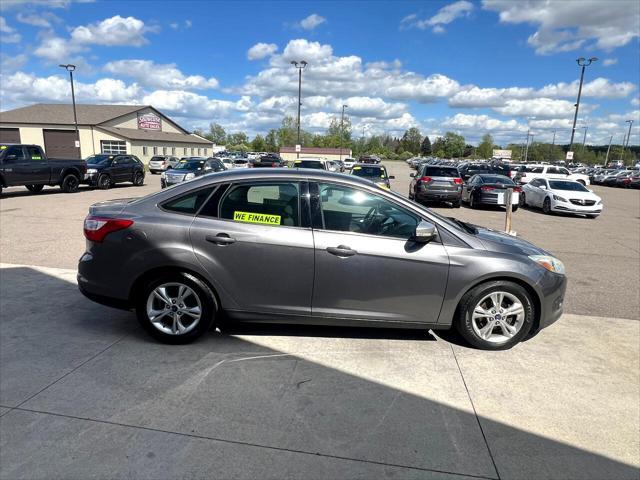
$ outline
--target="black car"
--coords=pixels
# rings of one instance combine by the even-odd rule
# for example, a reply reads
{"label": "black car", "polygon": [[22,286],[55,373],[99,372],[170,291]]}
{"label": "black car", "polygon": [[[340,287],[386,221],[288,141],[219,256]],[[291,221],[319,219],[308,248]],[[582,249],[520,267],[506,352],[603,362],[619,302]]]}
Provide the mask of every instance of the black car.
{"label": "black car", "polygon": [[118,183],[125,182],[130,182],[136,186],[140,186],[144,185],[145,169],[143,164],[136,156],[128,154],[97,154],[88,157],[86,160],[87,166],[87,174],[84,182],[92,186],[96,186],[101,189],[107,189]]}
{"label": "black car", "polygon": [[222,160],[216,157],[206,158],[208,159],[198,158],[179,162],[174,168],[166,172],[161,175],[161,188],[165,188],[182,182],[187,181],[206,174],[227,170]]}
{"label": "black car", "polygon": [[285,166],[285,164],[281,157],[277,154],[273,153],[268,153],[270,154],[260,156],[258,159],[252,160],[249,164],[250,167],[259,168],[271,167],[276,168]]}
{"label": "black car", "polygon": [[467,163],[459,166],[458,168],[460,175],[464,182],[467,182],[473,175],[480,174],[503,175],[511,178],[511,170],[510,165],[502,162],[489,162],[487,163]]}
{"label": "black car", "polygon": [[512,196],[512,211],[516,211],[518,207],[519,194],[523,191],[515,183],[512,179],[504,175],[484,174],[478,174],[471,177],[467,183],[463,185],[462,194],[462,201],[468,204],[472,208],[482,205],[505,205],[506,193],[508,189],[512,189],[514,193]]}
{"label": "black car", "polygon": [[378,156],[374,155],[364,155],[359,158],[358,163],[365,164],[380,164],[381,160]]}

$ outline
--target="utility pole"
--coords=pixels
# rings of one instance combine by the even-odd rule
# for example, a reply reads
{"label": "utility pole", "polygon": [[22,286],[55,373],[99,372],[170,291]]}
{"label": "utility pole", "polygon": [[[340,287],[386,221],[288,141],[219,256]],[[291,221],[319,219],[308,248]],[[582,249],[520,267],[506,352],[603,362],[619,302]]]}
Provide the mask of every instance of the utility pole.
{"label": "utility pole", "polygon": [[530,132],[530,128],[529,128],[527,133],[526,146],[524,156],[524,162],[527,163],[528,155],[529,144]]}
{"label": "utility pole", "polygon": [[341,119],[340,130],[340,161],[342,161],[342,150],[343,146],[344,128],[343,126],[344,122],[344,114],[345,110],[348,106],[343,104],[342,107]]}
{"label": "utility pole", "polygon": [[610,136],[610,141],[608,147],[606,157],[604,164],[605,169],[608,163],[609,155],[611,147],[613,135]]}
{"label": "utility pole", "polygon": [[628,120],[624,122],[627,123],[629,123],[629,127],[625,145],[623,149],[622,159],[624,162],[624,156],[625,152],[629,145],[631,131],[634,120]]}
{"label": "utility pole", "polygon": [[581,152],[584,153],[586,140],[587,130],[588,132],[588,126],[585,126],[581,128],[585,129],[584,130],[584,134],[582,148]]}
{"label": "utility pole", "polygon": [[[299,75],[298,96],[297,121],[297,145],[301,145],[301,127],[300,123],[301,113],[301,92],[302,70],[309,64],[303,60],[299,62],[297,61],[293,61],[289,62],[298,70]],[[299,151],[296,151],[296,157],[299,158]]]}
{"label": "utility pole", "polygon": [[572,151],[577,120],[579,109],[580,100],[584,77],[585,69],[588,66],[593,62],[598,60],[597,57],[592,57],[587,60],[583,57],[581,57],[576,60],[579,66],[581,66],[581,73],[577,101],[575,105],[575,111],[570,142],[569,151]]}
{"label": "utility pole", "polygon": [[73,72],[76,68],[76,66],[72,64],[61,64],[58,66],[65,69],[69,72],[71,88],[74,121],[76,137],[76,146],[78,153],[78,158],[81,158],[79,133],[77,117],[75,98],[74,84],[73,77]]}

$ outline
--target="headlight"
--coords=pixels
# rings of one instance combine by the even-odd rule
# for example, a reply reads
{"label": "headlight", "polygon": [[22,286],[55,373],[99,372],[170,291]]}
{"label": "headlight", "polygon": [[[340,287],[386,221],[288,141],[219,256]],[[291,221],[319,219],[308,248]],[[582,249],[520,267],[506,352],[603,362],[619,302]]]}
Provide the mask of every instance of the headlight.
{"label": "headlight", "polygon": [[599,200],[597,203],[597,205],[602,205],[602,200]]}
{"label": "headlight", "polygon": [[195,178],[195,174],[193,173],[189,173],[185,175],[184,180],[190,180],[194,178]]}
{"label": "headlight", "polygon": [[563,275],[565,274],[565,268],[563,262],[556,258],[548,255],[532,255],[528,257],[537,263],[544,268],[552,272]]}
{"label": "headlight", "polygon": [[566,203],[569,202],[564,198],[554,194],[553,197],[554,200]]}
{"label": "headlight", "polygon": [[97,169],[90,168],[88,169],[87,169],[86,173],[89,174],[95,174],[97,173]]}

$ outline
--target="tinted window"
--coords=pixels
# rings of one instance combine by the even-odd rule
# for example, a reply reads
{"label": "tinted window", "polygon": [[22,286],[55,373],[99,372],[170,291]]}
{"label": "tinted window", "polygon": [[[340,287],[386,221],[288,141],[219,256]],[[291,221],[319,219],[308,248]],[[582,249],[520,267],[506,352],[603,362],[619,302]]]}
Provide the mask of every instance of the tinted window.
{"label": "tinted window", "polygon": [[203,168],[205,163],[205,161],[184,161],[175,166],[174,168],[178,170],[199,170]]}
{"label": "tinted window", "polygon": [[531,186],[538,187],[543,184],[542,180],[538,179],[535,179],[530,182],[530,184]]}
{"label": "tinted window", "polygon": [[164,161],[165,157],[161,156],[153,156],[150,161]]}
{"label": "tinted window", "polygon": [[299,187],[297,183],[289,182],[271,182],[269,183],[247,184],[232,186],[220,203],[220,218],[232,220],[239,222],[269,225],[300,226],[299,213]]}
{"label": "tinted window", "polygon": [[90,164],[96,164],[105,165],[109,164],[113,156],[109,155],[93,155],[88,157],[87,156],[86,162]]}
{"label": "tinted window", "polygon": [[459,173],[457,169],[453,168],[440,167],[430,166],[426,166],[423,173],[425,176],[442,177],[458,177]]}
{"label": "tinted window", "polygon": [[210,187],[186,194],[170,200],[161,205],[163,209],[179,213],[194,214],[196,213],[208,197],[214,188]]}
{"label": "tinted window", "polygon": [[583,186],[578,182],[564,181],[549,181],[550,189],[573,191],[584,192],[588,192],[588,189]]}
{"label": "tinted window", "polygon": [[543,171],[543,167],[525,167],[525,171],[531,173],[542,173]]}
{"label": "tinted window", "polygon": [[352,174],[359,177],[366,178],[373,178],[377,179],[380,178],[386,178],[386,174],[384,168],[376,166],[355,166],[352,170]]}
{"label": "tinted window", "polygon": [[42,154],[40,150],[36,147],[31,146],[27,146],[26,148],[28,156],[32,159],[30,160],[38,161],[43,160]]}
{"label": "tinted window", "polygon": [[295,161],[293,165],[297,168],[303,168],[320,169],[324,170],[324,166],[322,162],[316,161],[307,161],[304,160],[300,161]]}
{"label": "tinted window", "polygon": [[349,187],[327,184],[319,184],[323,227],[328,230],[351,232],[372,235],[386,236],[407,239],[413,235],[419,221],[418,217],[397,206],[383,197]]}
{"label": "tinted window", "polygon": [[486,183],[498,183],[502,184],[513,185],[514,183],[510,178],[505,176],[498,175],[496,176],[486,176],[482,177],[483,181]]}
{"label": "tinted window", "polygon": [[[14,146],[13,147],[9,147],[4,156],[9,162],[19,162],[26,161],[26,158],[23,147]],[[8,159],[9,156],[14,156],[16,158]]]}

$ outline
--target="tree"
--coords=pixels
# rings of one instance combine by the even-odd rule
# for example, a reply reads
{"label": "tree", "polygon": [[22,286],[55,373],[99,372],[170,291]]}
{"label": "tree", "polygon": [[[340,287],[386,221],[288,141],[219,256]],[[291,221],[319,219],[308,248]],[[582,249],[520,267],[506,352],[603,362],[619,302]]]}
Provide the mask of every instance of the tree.
{"label": "tree", "polygon": [[414,154],[419,153],[421,148],[422,136],[419,130],[415,127],[412,127],[404,133],[400,143],[404,151],[408,151]]}
{"label": "tree", "polygon": [[226,133],[224,128],[220,125],[216,123],[211,123],[209,127],[209,132],[210,133],[206,134],[206,139],[207,138],[217,145],[226,145]]}
{"label": "tree", "polygon": [[337,148],[342,144],[343,147],[348,148],[351,143],[352,127],[350,118],[347,115],[344,119],[342,126],[339,118],[332,118],[329,126],[325,135],[326,139],[326,146]]}
{"label": "tree", "polygon": [[488,159],[492,157],[494,145],[492,136],[489,134],[485,134],[482,138],[482,140],[477,149],[476,152],[479,157],[484,159]]}
{"label": "tree", "polygon": [[464,152],[465,145],[465,141],[464,137],[453,132],[446,132],[444,139],[444,148],[445,158],[454,158],[463,156]]}
{"label": "tree", "polygon": [[432,154],[432,146],[429,138],[426,134],[421,144],[420,151],[421,155],[426,156],[428,156]]}
{"label": "tree", "polygon": [[285,116],[282,121],[281,126],[278,130],[278,146],[294,146],[297,142],[297,123],[295,119],[291,116]]}
{"label": "tree", "polygon": [[227,135],[226,142],[227,145],[244,145],[248,144],[248,139],[247,135],[243,132],[238,132],[231,134]]}
{"label": "tree", "polygon": [[251,143],[251,149],[255,152],[262,152],[266,150],[266,143],[263,137],[259,134],[257,134],[254,138]]}
{"label": "tree", "polygon": [[278,131],[275,129],[270,129],[265,138],[265,147],[266,151],[271,152],[278,152]]}

